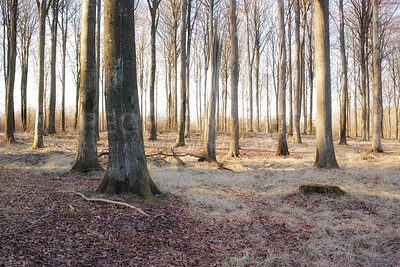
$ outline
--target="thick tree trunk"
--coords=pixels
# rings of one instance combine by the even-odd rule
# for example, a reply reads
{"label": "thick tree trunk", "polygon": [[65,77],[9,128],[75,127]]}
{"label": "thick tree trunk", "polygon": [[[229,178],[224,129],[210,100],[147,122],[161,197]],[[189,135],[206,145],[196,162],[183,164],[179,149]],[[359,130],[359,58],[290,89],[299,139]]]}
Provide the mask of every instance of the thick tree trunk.
{"label": "thick tree trunk", "polygon": [[340,121],[340,138],[339,145],[347,145],[346,137],[347,115],[346,113],[348,97],[348,85],[347,66],[347,62],[345,46],[344,22],[343,0],[339,0],[340,25],[340,43],[341,65],[342,63],[341,70],[342,82],[341,86],[342,96],[341,106]]}
{"label": "thick tree trunk", "polygon": [[186,73],[187,69],[186,62],[187,64],[186,53],[186,46],[187,42],[186,37],[186,27],[187,23],[186,19],[187,15],[187,0],[182,0],[181,3],[181,43],[181,62],[180,85],[180,91],[181,96],[180,109],[180,118],[176,146],[185,146],[185,131],[186,109]]}
{"label": "thick tree trunk", "polygon": [[95,40],[96,32],[96,0],[82,0],[81,38],[81,79],[80,102],[78,126],[79,134],[78,139],[76,161],[72,168],[71,172],[89,172],[95,170],[103,169],[98,162],[97,153],[96,132],[95,125],[96,121],[95,118],[97,114],[95,109],[96,95],[96,44]]}
{"label": "thick tree trunk", "polygon": [[5,133],[5,142],[10,143],[15,143],[16,141],[14,135],[15,128],[14,119],[14,96],[15,74],[16,63],[17,49],[16,51],[17,34],[18,0],[13,0],[8,3],[10,6],[10,13],[9,32],[8,53],[9,57],[8,64],[7,82],[6,103]]}
{"label": "thick tree trunk", "polygon": [[49,134],[53,134],[56,133],[55,124],[55,119],[56,97],[56,67],[57,63],[56,59],[57,45],[57,41],[58,19],[58,11],[59,5],[57,0],[52,0],[52,14],[51,37],[51,47],[50,70],[50,86],[49,109],[48,124],[46,132]]}
{"label": "thick tree trunk", "polygon": [[139,108],[136,65],[134,11],[134,1],[128,0],[105,0],[104,13],[104,36],[108,41],[104,43],[105,67],[105,83],[109,149],[109,162],[105,176],[97,189],[97,193],[116,194],[127,192],[135,193],[143,196],[147,199],[151,199],[153,195],[161,193],[150,177],[145,156]]}
{"label": "thick tree trunk", "polygon": [[32,148],[35,149],[44,147],[43,136],[44,135],[43,128],[43,105],[44,83],[44,67],[45,59],[44,61],[45,43],[45,27],[46,29],[45,20],[48,8],[46,0],[41,0],[40,3],[38,1],[39,17],[39,29],[38,52],[38,97],[36,114],[35,131],[35,135],[33,144]]}
{"label": "thick tree trunk", "polygon": [[381,95],[382,97],[381,90],[382,90],[381,73],[380,49],[379,42],[379,7],[378,0],[373,0],[373,34],[372,32],[373,40],[373,96],[373,137],[371,151],[378,153],[383,152],[381,141]]}
{"label": "thick tree trunk", "polygon": [[315,38],[316,78],[317,102],[317,120],[316,143],[317,147],[316,152],[316,159],[314,165],[319,168],[338,168],[338,165],[336,161],[333,143],[332,128],[331,97],[331,84],[330,61],[330,44],[329,21],[329,0],[316,0],[314,9],[315,9],[314,21],[315,27]]}
{"label": "thick tree trunk", "polygon": [[279,82],[278,80],[279,88],[279,110],[278,131],[278,146],[277,150],[276,155],[281,156],[289,155],[289,152],[286,139],[286,49],[284,12],[284,4],[283,0],[279,0],[278,4],[279,8]]}
{"label": "thick tree trunk", "polygon": [[299,1],[295,1],[294,5],[295,9],[295,42],[296,46],[295,51],[295,66],[296,70],[295,74],[296,78],[295,77],[294,100],[294,139],[295,143],[302,143],[300,133],[300,124],[301,108],[300,103],[301,105],[301,77],[300,62],[301,54],[300,56],[301,51],[300,42],[300,10]]}

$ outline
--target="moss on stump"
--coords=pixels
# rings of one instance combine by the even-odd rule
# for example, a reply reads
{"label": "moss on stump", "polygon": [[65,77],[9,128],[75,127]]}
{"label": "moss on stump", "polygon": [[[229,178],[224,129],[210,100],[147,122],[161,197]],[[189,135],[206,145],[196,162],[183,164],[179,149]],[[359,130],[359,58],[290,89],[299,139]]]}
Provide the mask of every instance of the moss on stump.
{"label": "moss on stump", "polygon": [[312,193],[321,194],[328,194],[340,196],[341,196],[347,193],[346,192],[337,186],[326,185],[314,184],[302,184],[299,188],[300,192],[301,192],[304,194],[314,194]]}

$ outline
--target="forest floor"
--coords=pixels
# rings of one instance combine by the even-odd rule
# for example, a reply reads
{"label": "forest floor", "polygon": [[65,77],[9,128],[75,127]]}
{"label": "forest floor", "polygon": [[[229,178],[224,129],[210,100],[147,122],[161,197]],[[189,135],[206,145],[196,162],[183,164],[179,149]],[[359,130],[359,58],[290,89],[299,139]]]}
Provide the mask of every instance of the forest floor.
{"label": "forest floor", "polygon": [[[315,136],[302,136],[302,145],[288,140],[290,156],[275,157],[277,135],[250,133],[240,139],[242,159],[226,158],[229,135],[219,135],[217,139],[217,160],[230,170],[221,169],[213,163],[199,162],[192,156],[179,157],[185,163],[180,165],[175,158],[160,154],[170,154],[176,137],[174,133],[161,133],[155,142],[146,141],[146,152],[149,156],[149,169],[156,184],[167,193],[154,204],[147,203],[132,195],[123,195],[110,199],[131,204],[151,215],[146,216],[129,207],[99,202],[87,202],[75,192],[81,192],[87,196],[107,198],[93,194],[104,173],[78,174],[67,173],[73,164],[76,147],[76,134],[70,133],[45,136],[45,149],[31,150],[32,134],[16,133],[18,144],[0,143],[0,266],[228,266],[400,266],[400,143],[395,140],[383,140],[384,154],[367,153],[371,144],[349,137],[347,146],[334,145],[340,170],[321,170],[313,167],[315,152]],[[323,195],[304,195],[297,190],[302,183],[317,183],[339,186],[348,193],[343,196]],[[200,135],[193,135],[182,148],[173,148],[176,154],[201,154],[202,142]],[[106,135],[102,134],[99,143],[99,153],[107,147]],[[100,158],[101,164],[106,168],[107,156]]]}

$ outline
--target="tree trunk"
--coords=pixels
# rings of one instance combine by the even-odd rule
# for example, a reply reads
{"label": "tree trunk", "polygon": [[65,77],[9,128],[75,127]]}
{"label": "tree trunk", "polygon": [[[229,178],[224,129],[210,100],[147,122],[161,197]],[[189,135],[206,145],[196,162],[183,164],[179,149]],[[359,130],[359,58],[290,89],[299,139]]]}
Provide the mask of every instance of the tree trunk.
{"label": "tree trunk", "polygon": [[383,152],[381,141],[381,105],[381,90],[382,86],[381,77],[381,68],[379,38],[379,11],[378,0],[373,0],[373,55],[373,110],[373,137],[371,151],[378,153]]}
{"label": "tree trunk", "polygon": [[347,62],[345,46],[344,22],[343,0],[339,0],[340,25],[340,49],[342,69],[341,70],[342,82],[341,86],[342,96],[341,106],[340,121],[340,138],[339,145],[347,145],[346,136],[347,129],[346,131],[347,121],[346,123],[347,116],[346,111],[347,107],[348,93],[348,87],[347,66]]}
{"label": "tree trunk", "polygon": [[313,88],[314,72],[313,63],[314,63],[313,59],[312,32],[313,34],[312,22],[310,21],[308,25],[308,29],[309,49],[309,64],[308,69],[309,75],[308,73],[310,93],[309,91],[310,99],[309,108],[310,108],[309,112],[308,127],[308,134],[313,134]]}
{"label": "tree trunk", "polygon": [[89,172],[95,170],[103,169],[98,162],[95,123],[96,112],[95,108],[96,102],[96,32],[96,0],[82,0],[81,40],[81,80],[80,101],[78,129],[79,130],[77,150],[76,161],[72,168],[71,172]]}
{"label": "tree trunk", "polygon": [[[353,38],[353,63],[354,89],[354,137],[357,137],[357,97],[357,87],[359,79],[359,75],[356,75],[356,52],[355,42],[355,38]],[[357,70],[358,71],[359,71],[359,67]],[[357,78],[358,76],[358,80]]]}
{"label": "tree trunk", "polygon": [[189,96],[190,90],[190,67],[191,51],[192,29],[191,20],[192,0],[186,0],[188,1],[187,12],[187,21],[186,25],[187,31],[187,41],[186,50],[187,48],[186,57],[186,75],[185,79],[186,87],[186,109],[185,128],[185,135],[186,137],[190,137],[190,100]]}
{"label": "tree trunk", "polygon": [[46,132],[49,134],[53,134],[56,133],[55,124],[55,119],[56,97],[56,67],[57,63],[56,59],[57,43],[58,17],[58,11],[59,5],[57,0],[52,0],[52,14],[51,37],[51,49],[50,70],[51,74],[50,75],[50,88],[49,107],[49,111],[48,124]]}
{"label": "tree trunk", "polygon": [[104,11],[104,36],[108,41],[104,43],[106,99],[109,149],[109,161],[106,173],[96,191],[99,193],[116,194],[127,192],[135,193],[143,196],[147,199],[152,199],[154,194],[160,194],[161,192],[150,177],[145,157],[144,146],[140,116],[137,81],[134,24],[134,1],[128,0],[105,0]]}
{"label": "tree trunk", "polygon": [[216,160],[215,143],[216,121],[216,104],[218,92],[219,80],[219,70],[221,54],[221,48],[219,38],[217,32],[217,24],[213,28],[210,55],[211,77],[211,83],[207,123],[205,131],[204,145],[203,150],[203,155],[213,160]]}
{"label": "tree trunk", "polygon": [[99,130],[99,115],[100,93],[100,71],[101,65],[100,67],[101,49],[101,40],[100,36],[101,32],[101,2],[102,1],[98,0],[96,2],[97,11],[96,16],[96,77],[95,86],[96,90],[95,103],[95,125],[96,137],[98,141],[100,139]]}
{"label": "tree trunk", "polygon": [[63,5],[64,5],[63,9],[64,13],[63,13],[61,26],[62,28],[62,102],[61,117],[62,123],[61,128],[64,133],[66,129],[65,124],[66,124],[65,119],[65,93],[66,79],[65,81],[66,74],[65,69],[66,71],[66,51],[67,47],[68,27],[68,23],[69,19],[68,14],[68,9],[66,1],[64,1]]}
{"label": "tree trunk", "polygon": [[181,43],[181,62],[180,85],[181,94],[180,111],[180,120],[178,132],[178,136],[176,146],[185,146],[185,130],[186,108],[186,75],[187,67],[186,62],[187,64],[186,53],[186,30],[187,20],[186,22],[187,14],[187,0],[182,0],[181,3]]}
{"label": "tree trunk", "polygon": [[278,131],[278,146],[277,150],[276,155],[281,156],[289,155],[289,153],[286,138],[286,76],[286,49],[284,12],[284,4],[283,0],[279,0],[278,4],[279,8],[279,82],[278,80],[279,88],[279,110]]}
{"label": "tree trunk", "polygon": [[315,15],[314,19],[315,29],[315,45],[316,71],[317,108],[317,121],[316,142],[317,146],[316,153],[316,159],[314,165],[319,168],[338,168],[338,165],[336,161],[333,143],[332,129],[331,98],[331,84],[330,61],[330,44],[329,21],[329,0],[315,0]]}
{"label": "tree trunk", "polygon": [[288,72],[289,92],[289,135],[292,136],[293,134],[293,85],[292,80],[293,82],[292,75],[292,47],[291,43],[292,37],[292,21],[291,23],[292,17],[292,13],[291,8],[289,8],[288,13],[288,63],[289,67],[288,68]]}
{"label": "tree trunk", "polygon": [[26,45],[28,46],[23,48],[22,63],[22,67],[21,65],[22,70],[21,79],[21,118],[23,130],[24,132],[27,131],[27,91],[28,73],[29,67],[28,69],[29,59],[29,45]]}
{"label": "tree trunk", "polygon": [[5,142],[10,143],[15,143],[16,141],[14,135],[15,128],[14,119],[14,92],[15,76],[16,60],[17,52],[16,48],[17,36],[17,31],[18,5],[18,0],[9,1],[11,15],[10,13],[9,32],[8,53],[9,57],[8,64],[7,82],[6,103],[5,133]]}
{"label": "tree trunk", "polygon": [[147,0],[151,17],[151,63],[150,86],[150,119],[151,123],[150,130],[150,135],[149,140],[156,140],[157,136],[156,124],[155,117],[155,100],[154,96],[155,92],[156,66],[156,38],[158,23],[158,19],[157,15],[158,11],[158,7],[160,3],[160,0]]}
{"label": "tree trunk", "polygon": [[300,124],[301,108],[300,104],[301,104],[300,98],[301,88],[301,79],[300,60],[301,54],[300,56],[301,51],[300,42],[300,10],[299,1],[295,1],[294,8],[295,6],[295,42],[296,46],[295,51],[295,66],[296,70],[295,74],[296,78],[295,80],[294,97],[294,139],[295,143],[302,143],[300,133]]}
{"label": "tree trunk", "polygon": [[36,114],[35,130],[35,134],[34,141],[32,148],[35,149],[44,147],[43,136],[44,135],[43,128],[43,105],[44,83],[44,67],[45,59],[44,61],[45,54],[44,56],[45,50],[45,30],[46,26],[45,24],[45,20],[47,13],[48,8],[47,5],[46,0],[42,0],[38,2],[39,16],[39,29],[38,52],[38,98]]}
{"label": "tree trunk", "polygon": [[229,156],[234,157],[239,157],[239,130],[238,107],[238,93],[239,71],[239,63],[238,40],[237,25],[236,4],[236,0],[230,0],[229,15],[230,42],[231,48],[231,124],[230,122],[231,134]]}

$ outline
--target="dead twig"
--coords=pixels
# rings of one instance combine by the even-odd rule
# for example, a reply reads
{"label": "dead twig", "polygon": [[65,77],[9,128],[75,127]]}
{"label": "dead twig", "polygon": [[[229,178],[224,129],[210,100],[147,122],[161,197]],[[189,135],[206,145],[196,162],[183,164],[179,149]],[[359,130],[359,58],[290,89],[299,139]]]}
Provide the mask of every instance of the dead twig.
{"label": "dead twig", "polygon": [[85,200],[91,202],[101,202],[118,205],[127,207],[135,210],[144,215],[148,217],[150,217],[150,215],[139,208],[124,202],[119,202],[111,200],[98,198],[89,198],[87,197],[83,194],[79,192],[71,192],[73,193],[80,196]]}
{"label": "dead twig", "polygon": [[109,151],[107,150],[103,150],[98,156],[98,158],[103,157],[101,156],[109,155]]}
{"label": "dead twig", "polygon": [[53,202],[52,206],[45,214],[34,221],[27,227],[19,231],[15,231],[27,220],[27,218],[24,220],[14,228],[14,231],[10,233],[2,234],[4,236],[10,236],[19,234],[27,231],[34,227],[36,224],[45,218],[49,216],[49,215],[53,210],[55,206],[55,203]]}

